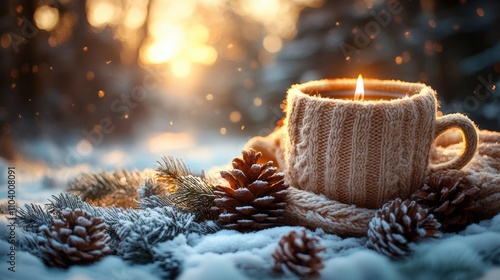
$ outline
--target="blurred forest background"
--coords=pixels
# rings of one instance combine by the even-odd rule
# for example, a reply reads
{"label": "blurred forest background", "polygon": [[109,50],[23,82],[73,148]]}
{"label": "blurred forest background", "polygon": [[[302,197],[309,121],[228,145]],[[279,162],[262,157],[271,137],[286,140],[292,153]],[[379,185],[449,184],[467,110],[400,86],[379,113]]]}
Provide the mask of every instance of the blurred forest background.
{"label": "blurred forest background", "polygon": [[[282,116],[281,103],[290,84],[321,78],[354,77],[361,73],[364,77],[424,82],[438,91],[444,112],[464,112],[483,129],[500,130],[500,39],[500,0],[399,0],[233,0],[151,0],[145,1],[123,0],[19,0],[0,2],[0,154],[5,158],[15,158],[17,147],[36,139],[45,139],[61,146],[74,141],[80,150],[90,149],[95,145],[132,141],[139,135],[150,137],[149,143],[154,146],[183,142],[182,132],[190,131],[203,140],[208,134],[222,142],[231,140],[230,136],[246,138],[269,133]],[[175,137],[168,143],[162,142],[166,137]],[[153,136],[171,133],[159,138]]]}

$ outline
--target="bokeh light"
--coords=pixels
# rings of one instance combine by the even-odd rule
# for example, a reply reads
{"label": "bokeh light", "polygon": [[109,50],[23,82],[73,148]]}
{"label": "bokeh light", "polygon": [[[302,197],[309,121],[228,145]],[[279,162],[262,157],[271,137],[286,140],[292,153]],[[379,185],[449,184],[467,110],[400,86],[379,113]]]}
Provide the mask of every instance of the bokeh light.
{"label": "bokeh light", "polygon": [[43,30],[50,31],[54,29],[58,22],[59,18],[59,13],[57,9],[46,5],[40,7],[35,11],[34,18],[36,25],[38,28]]}

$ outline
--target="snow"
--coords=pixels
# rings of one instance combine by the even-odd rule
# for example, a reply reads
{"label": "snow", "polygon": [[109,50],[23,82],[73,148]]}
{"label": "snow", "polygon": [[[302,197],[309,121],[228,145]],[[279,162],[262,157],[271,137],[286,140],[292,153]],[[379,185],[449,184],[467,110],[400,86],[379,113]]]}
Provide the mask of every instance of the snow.
{"label": "snow", "polygon": [[361,250],[341,258],[333,258],[325,262],[325,268],[321,271],[322,279],[382,279],[386,280],[399,279],[404,279],[403,275],[394,269],[394,266],[387,258],[383,257],[372,251]]}
{"label": "snow", "polygon": [[[288,271],[281,275],[273,274],[272,269],[274,262],[272,255],[281,237],[292,231],[300,232],[301,227],[285,226],[247,233],[242,233],[232,230],[221,230],[215,233],[204,235],[193,233],[186,236],[182,234],[173,239],[156,244],[155,251],[160,258],[149,264],[133,264],[117,256],[109,256],[89,266],[74,266],[66,270],[46,267],[39,258],[20,249],[16,251],[16,272],[8,272],[8,256],[4,252],[9,252],[10,244],[6,242],[9,232],[7,219],[3,216],[0,220],[0,279],[48,279],[52,280],[73,279],[103,279],[107,280],[122,279],[128,280],[161,279],[165,274],[161,268],[181,264],[177,279],[185,280],[256,279],[299,279]],[[470,226],[456,234],[446,234],[432,242],[416,244],[413,248],[416,253],[402,261],[394,261],[367,248],[367,238],[343,238],[336,235],[326,233],[320,229],[307,230],[308,235],[319,239],[318,246],[323,246],[327,249],[319,255],[324,259],[325,268],[321,270],[321,279],[476,279],[486,274],[491,279],[498,279],[500,259],[500,213],[493,218]],[[85,169],[78,165],[72,170],[67,167],[56,169],[48,166],[44,173],[31,178],[26,175],[18,176],[20,182],[17,190],[19,197],[18,203],[34,202],[45,203],[51,194],[58,194],[61,190],[61,183],[70,179]],[[59,187],[48,186],[42,181],[49,173],[52,179]],[[154,212],[151,218],[160,218]],[[381,221],[371,221],[377,224]],[[149,232],[155,231],[150,227]]]}
{"label": "snow", "polygon": [[[324,246],[328,249],[323,254],[325,267],[321,272],[321,279],[443,279],[447,277],[451,279],[471,279],[479,277],[500,260],[500,214],[492,219],[470,226],[459,234],[447,234],[441,239],[434,242],[418,244],[415,248],[415,254],[404,262],[395,262],[365,247],[366,238],[341,238],[335,235],[327,234],[320,230],[313,231],[307,230],[308,234],[320,238],[319,246]],[[283,226],[250,233],[241,233],[231,230],[223,230],[208,235],[190,234],[188,238],[181,234],[173,240],[164,242],[156,248],[160,251],[173,251],[183,264],[179,279],[187,280],[198,279],[229,279],[233,280],[244,279],[296,279],[288,272],[281,276],[272,274],[273,260],[271,256],[281,236],[288,234],[291,230],[300,231],[300,227]],[[16,251],[16,272],[3,279],[134,279],[157,279],[161,273],[156,264],[140,265],[133,265],[115,256],[110,256],[90,266],[73,267],[68,270],[48,268],[36,257],[22,251]],[[0,247],[3,253],[10,246],[4,240],[7,233],[5,218],[0,226]],[[4,271],[6,271],[6,253],[0,257]]]}
{"label": "snow", "polygon": [[256,198],[254,201],[254,203],[260,204],[258,203],[266,204],[272,202],[275,198],[272,196],[262,196],[264,197]]}
{"label": "snow", "polygon": [[250,279],[242,274],[237,268],[234,260],[229,259],[225,256],[212,253],[206,253],[206,254],[190,256],[186,259],[184,272],[179,276],[179,280],[208,279],[230,280],[241,279]]}

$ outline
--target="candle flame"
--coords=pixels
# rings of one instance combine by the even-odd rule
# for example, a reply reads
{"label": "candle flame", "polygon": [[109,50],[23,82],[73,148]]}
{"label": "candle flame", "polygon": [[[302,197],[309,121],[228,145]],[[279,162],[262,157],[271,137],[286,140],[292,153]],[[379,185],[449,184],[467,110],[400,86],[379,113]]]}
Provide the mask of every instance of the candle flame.
{"label": "candle flame", "polygon": [[364,87],[362,75],[360,74],[358,77],[356,87],[354,96],[354,100],[363,100],[364,98]]}

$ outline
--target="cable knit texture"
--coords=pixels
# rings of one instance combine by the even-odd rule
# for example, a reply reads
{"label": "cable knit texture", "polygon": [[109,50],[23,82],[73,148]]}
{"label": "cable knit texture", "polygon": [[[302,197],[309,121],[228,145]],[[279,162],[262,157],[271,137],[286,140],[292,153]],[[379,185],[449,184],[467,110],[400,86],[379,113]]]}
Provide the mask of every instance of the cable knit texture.
{"label": "cable knit texture", "polygon": [[[376,209],[389,200],[397,197],[406,198],[421,186],[429,164],[429,153],[435,137],[451,127],[460,128],[463,132],[466,144],[460,156],[449,161],[433,165],[433,169],[461,168],[468,163],[476,151],[477,139],[475,126],[468,118],[459,114],[449,115],[436,119],[437,103],[434,90],[424,84],[395,81],[365,80],[365,87],[367,94],[364,101],[357,101],[335,98],[338,92],[347,93],[353,96],[356,83],[355,79],[337,79],[314,81],[292,86],[287,95],[286,117],[284,121],[283,141],[281,143],[288,183],[296,188],[324,195],[328,198],[344,203],[372,209]],[[385,98],[381,95],[390,95],[401,98]]]}

